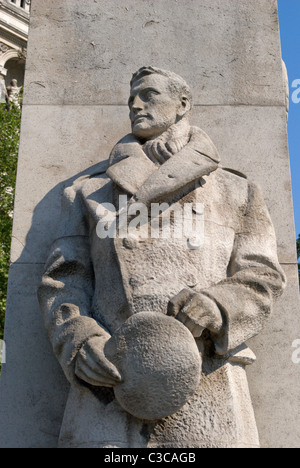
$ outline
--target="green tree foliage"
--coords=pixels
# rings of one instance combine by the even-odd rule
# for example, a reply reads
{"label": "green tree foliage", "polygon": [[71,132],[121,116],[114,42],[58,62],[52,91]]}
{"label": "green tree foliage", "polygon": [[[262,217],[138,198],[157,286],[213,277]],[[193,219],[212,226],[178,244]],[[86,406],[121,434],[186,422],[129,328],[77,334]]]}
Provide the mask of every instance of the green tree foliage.
{"label": "green tree foliage", "polygon": [[12,105],[9,110],[5,104],[0,104],[0,339],[3,339],[4,327],[4,321],[6,305],[6,299],[8,275],[10,260],[10,251],[14,197],[19,141],[21,114],[21,110]]}

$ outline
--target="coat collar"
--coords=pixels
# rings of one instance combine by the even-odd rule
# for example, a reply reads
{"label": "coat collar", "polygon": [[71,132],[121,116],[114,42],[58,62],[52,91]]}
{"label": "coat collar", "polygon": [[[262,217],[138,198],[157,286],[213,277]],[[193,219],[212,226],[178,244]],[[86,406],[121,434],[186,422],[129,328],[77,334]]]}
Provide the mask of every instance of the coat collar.
{"label": "coat collar", "polygon": [[112,151],[110,158],[110,166],[107,171],[107,175],[125,192],[134,197],[135,201],[143,203],[148,206],[152,203],[158,202],[163,200],[168,196],[187,186],[201,177],[215,171],[219,166],[220,158],[217,149],[204,131],[199,128],[187,126],[188,137],[186,145],[166,162],[160,166],[155,165],[148,157],[144,151],[141,143],[131,134],[128,135],[119,142]]}

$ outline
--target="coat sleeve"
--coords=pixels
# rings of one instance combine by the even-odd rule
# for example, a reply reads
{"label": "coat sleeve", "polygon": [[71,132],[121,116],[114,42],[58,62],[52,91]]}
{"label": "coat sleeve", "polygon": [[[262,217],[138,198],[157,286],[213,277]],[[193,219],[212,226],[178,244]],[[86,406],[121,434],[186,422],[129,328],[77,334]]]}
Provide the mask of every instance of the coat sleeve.
{"label": "coat sleeve", "polygon": [[70,186],[64,192],[62,199],[62,209],[58,229],[57,238],[52,247],[38,291],[38,297],[47,332],[53,347],[54,352],[63,369],[68,380],[73,384],[80,384],[80,380],[75,376],[75,362],[77,353],[89,338],[96,336],[110,336],[101,325],[96,322],[91,316],[91,308],[94,286],[94,278],[93,269],[90,257],[90,249],[87,223],[83,214],[84,212],[80,194]]}
{"label": "coat sleeve", "polygon": [[223,318],[223,326],[220,333],[213,336],[216,352],[221,355],[227,354],[260,332],[271,314],[274,302],[282,293],[286,284],[286,278],[278,262],[276,237],[272,223],[261,192],[260,188],[252,183],[248,184],[248,205],[236,235],[230,263],[228,269],[228,276],[225,280],[202,291],[204,302],[209,301],[211,307],[219,309]]}

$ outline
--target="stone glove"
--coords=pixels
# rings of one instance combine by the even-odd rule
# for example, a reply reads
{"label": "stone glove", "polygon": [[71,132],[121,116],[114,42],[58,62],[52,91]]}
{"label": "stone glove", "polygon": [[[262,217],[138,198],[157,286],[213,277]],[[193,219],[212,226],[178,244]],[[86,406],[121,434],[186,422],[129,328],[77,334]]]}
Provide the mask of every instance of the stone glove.
{"label": "stone glove", "polygon": [[209,329],[214,335],[220,332],[222,328],[223,322],[221,313],[216,303],[206,295],[192,292],[187,289],[183,289],[181,292],[170,300],[168,306],[168,315],[172,316],[184,324],[188,328],[195,338],[200,337],[204,329]]}

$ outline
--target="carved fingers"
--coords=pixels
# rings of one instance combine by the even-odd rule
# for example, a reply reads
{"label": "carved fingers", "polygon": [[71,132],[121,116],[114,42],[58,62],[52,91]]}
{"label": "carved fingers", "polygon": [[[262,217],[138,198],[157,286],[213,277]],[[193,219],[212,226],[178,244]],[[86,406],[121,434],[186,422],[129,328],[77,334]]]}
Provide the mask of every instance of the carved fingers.
{"label": "carved fingers", "polygon": [[158,138],[152,142],[152,140],[148,141],[144,144],[144,150],[152,162],[162,164],[172,157],[176,150],[176,144],[172,149],[172,143],[167,142],[162,139]]}
{"label": "carved fingers", "polygon": [[78,353],[76,360],[75,373],[80,379],[92,385],[97,386],[112,387],[121,382],[122,379],[116,367],[109,361],[107,359],[104,354],[105,339],[101,337],[97,336],[90,339],[81,349]]}
{"label": "carved fingers", "polygon": [[222,326],[222,317],[217,307],[212,300],[200,294],[194,293],[184,288],[180,293],[170,300],[168,307],[168,315],[172,316],[184,324],[188,328],[195,338],[200,337],[204,329],[208,329],[214,332],[216,332],[220,330]]}

